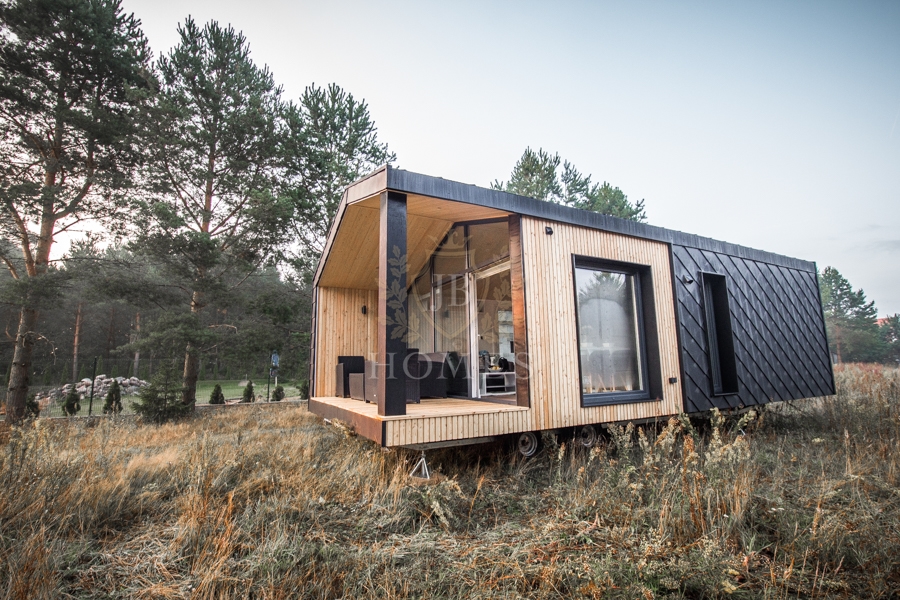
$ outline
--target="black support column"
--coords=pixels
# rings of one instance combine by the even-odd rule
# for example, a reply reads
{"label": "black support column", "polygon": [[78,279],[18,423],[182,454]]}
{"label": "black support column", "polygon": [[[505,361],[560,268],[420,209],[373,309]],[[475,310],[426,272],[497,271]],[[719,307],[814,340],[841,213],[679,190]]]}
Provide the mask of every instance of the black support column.
{"label": "black support column", "polygon": [[378,415],[406,415],[406,374],[404,368],[407,349],[407,198],[405,194],[387,191],[380,194],[380,206],[378,326],[378,378],[377,389]]}

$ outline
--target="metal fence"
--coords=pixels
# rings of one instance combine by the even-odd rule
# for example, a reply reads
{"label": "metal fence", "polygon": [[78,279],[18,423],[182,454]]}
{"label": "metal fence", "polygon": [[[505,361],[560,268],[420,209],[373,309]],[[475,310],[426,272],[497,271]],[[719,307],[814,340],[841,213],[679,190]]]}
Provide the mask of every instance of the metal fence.
{"label": "metal fence", "polygon": [[[67,416],[63,404],[66,396],[73,388],[80,396],[78,416],[103,414],[105,401],[113,380],[119,381],[123,414],[134,413],[133,405],[138,399],[140,390],[146,387],[165,362],[180,368],[184,358],[145,358],[136,363],[133,359],[97,357],[82,361],[73,369],[71,361],[56,361],[34,364],[28,396],[35,398],[42,417],[56,417]],[[268,358],[256,361],[239,370],[226,365],[202,364],[196,394],[197,404],[207,404],[217,383],[221,388],[226,402],[230,403],[242,400],[248,382],[252,382],[254,401],[267,401],[278,384],[283,386],[286,397],[301,396],[303,384],[287,380],[276,370],[266,369]],[[5,364],[4,383],[8,384],[10,367]],[[0,403],[5,402],[5,392],[2,392]]]}

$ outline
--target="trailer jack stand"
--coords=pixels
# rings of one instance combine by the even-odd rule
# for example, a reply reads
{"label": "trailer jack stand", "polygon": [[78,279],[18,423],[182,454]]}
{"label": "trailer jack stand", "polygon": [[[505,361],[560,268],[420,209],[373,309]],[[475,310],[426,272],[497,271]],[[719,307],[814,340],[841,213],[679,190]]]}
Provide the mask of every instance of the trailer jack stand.
{"label": "trailer jack stand", "polygon": [[425,455],[425,451],[423,450],[419,459],[408,476],[428,480],[431,478]]}

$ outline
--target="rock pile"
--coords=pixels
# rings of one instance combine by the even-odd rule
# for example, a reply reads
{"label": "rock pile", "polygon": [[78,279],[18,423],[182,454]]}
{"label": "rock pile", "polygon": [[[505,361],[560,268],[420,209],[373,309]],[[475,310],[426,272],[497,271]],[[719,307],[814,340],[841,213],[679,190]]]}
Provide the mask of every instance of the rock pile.
{"label": "rock pile", "polygon": [[[104,374],[97,376],[94,380],[94,399],[104,399],[113,381],[118,381],[122,396],[137,395],[141,388],[148,386],[148,382],[135,377],[128,378],[122,377],[110,378]],[[78,392],[83,400],[90,396],[92,379],[86,378],[74,384],[67,384],[59,388],[53,389],[36,396],[39,405],[43,406],[52,401],[60,400],[73,389]]]}

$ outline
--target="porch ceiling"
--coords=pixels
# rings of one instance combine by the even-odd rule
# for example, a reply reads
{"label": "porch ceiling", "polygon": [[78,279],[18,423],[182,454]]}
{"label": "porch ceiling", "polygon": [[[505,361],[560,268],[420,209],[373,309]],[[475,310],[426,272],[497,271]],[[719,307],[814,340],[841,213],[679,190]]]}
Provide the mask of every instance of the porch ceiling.
{"label": "porch ceiling", "polygon": [[[379,219],[379,198],[377,195],[347,205],[319,281],[319,286],[376,290],[378,286]],[[413,195],[409,195],[407,202],[407,220],[408,278],[415,277],[424,267],[431,255],[455,222],[504,217],[510,213],[486,207]]]}

